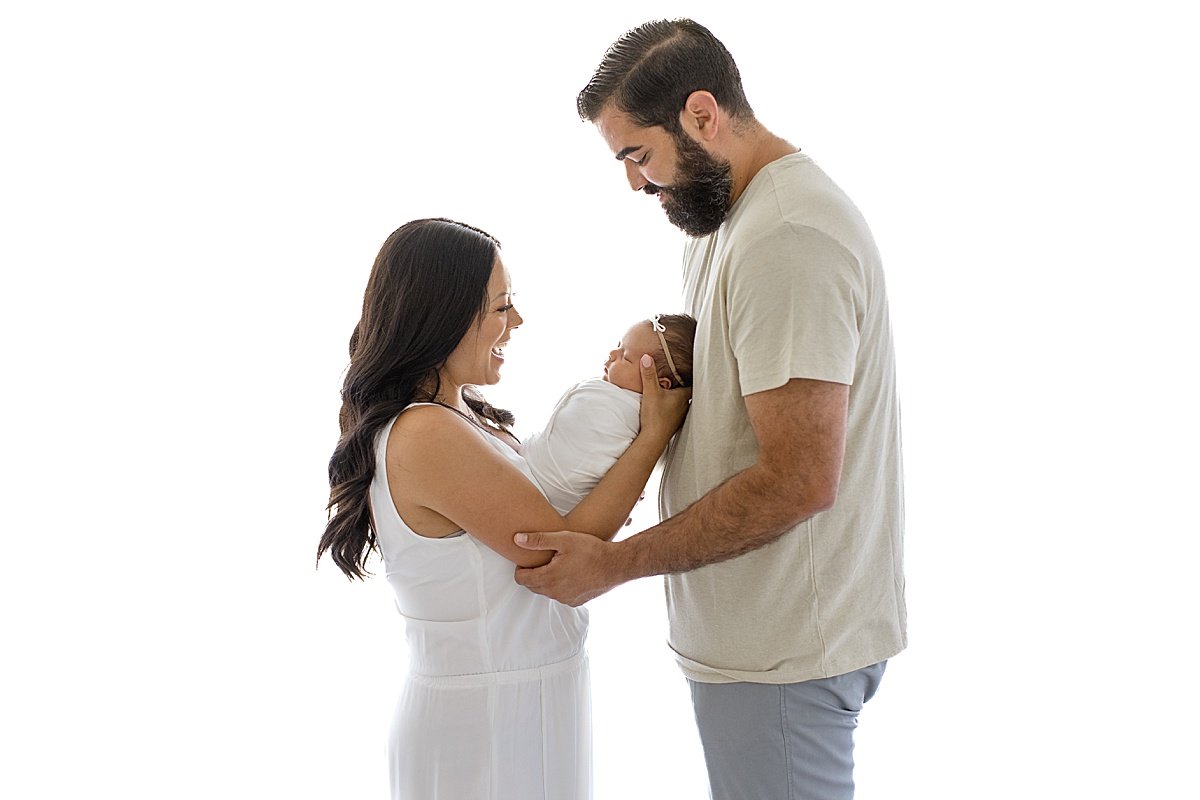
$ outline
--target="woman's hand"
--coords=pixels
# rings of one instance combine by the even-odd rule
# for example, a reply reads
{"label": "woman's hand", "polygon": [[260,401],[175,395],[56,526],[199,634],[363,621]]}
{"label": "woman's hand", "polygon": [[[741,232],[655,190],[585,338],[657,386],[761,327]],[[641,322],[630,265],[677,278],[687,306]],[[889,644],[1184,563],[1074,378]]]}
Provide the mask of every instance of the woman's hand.
{"label": "woman's hand", "polygon": [[688,410],[692,392],[690,388],[664,389],[659,383],[653,361],[650,355],[646,354],[641,357],[640,368],[643,389],[640,410],[641,433],[659,438],[664,446],[669,439],[682,425]]}

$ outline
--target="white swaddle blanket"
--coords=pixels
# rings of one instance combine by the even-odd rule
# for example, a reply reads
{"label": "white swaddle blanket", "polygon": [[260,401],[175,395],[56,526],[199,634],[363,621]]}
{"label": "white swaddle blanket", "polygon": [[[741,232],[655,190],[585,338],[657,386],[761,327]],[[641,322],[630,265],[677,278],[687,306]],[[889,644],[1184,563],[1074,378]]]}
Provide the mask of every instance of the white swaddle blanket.
{"label": "white swaddle blanket", "polygon": [[591,490],[624,452],[638,433],[641,395],[598,378],[581,381],[566,392],[555,407],[544,430],[530,437],[523,446],[523,456],[551,504],[561,514],[566,514]]}

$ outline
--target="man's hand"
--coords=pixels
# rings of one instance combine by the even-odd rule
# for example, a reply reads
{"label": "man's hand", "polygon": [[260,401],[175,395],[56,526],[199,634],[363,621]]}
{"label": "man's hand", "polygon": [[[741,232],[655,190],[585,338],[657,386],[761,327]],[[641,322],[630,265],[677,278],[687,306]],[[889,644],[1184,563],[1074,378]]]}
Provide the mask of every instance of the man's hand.
{"label": "man's hand", "polygon": [[624,582],[615,573],[612,549],[616,546],[589,534],[562,531],[518,534],[513,541],[520,547],[533,550],[552,550],[556,552],[548,564],[535,568],[516,568],[515,580],[530,590],[571,606],[579,606]]}

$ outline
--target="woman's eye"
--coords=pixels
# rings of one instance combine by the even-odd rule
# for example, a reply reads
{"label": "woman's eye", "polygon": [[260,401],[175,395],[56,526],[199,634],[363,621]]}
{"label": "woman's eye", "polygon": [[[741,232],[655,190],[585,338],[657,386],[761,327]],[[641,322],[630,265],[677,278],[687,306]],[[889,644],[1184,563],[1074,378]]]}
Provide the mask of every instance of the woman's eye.
{"label": "woman's eye", "polygon": [[513,308],[515,306],[512,304],[508,304],[496,310],[499,313],[505,313]]}

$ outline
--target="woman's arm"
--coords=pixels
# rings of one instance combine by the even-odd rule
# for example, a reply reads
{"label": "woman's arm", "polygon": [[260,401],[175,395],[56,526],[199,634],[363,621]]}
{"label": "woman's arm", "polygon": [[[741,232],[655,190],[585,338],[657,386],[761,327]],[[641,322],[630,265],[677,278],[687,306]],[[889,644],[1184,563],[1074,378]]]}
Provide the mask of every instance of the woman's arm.
{"label": "woman's arm", "polygon": [[435,406],[416,407],[402,415],[393,428],[387,447],[390,491],[400,515],[419,534],[439,537],[461,528],[519,566],[538,566],[547,562],[552,553],[526,550],[514,545],[512,537],[518,531],[577,530],[610,540],[628,518],[665,446],[686,415],[688,390],[662,390],[651,366],[643,368],[642,430],[597,487],[565,517],[556,513],[535,485],[465,421],[454,413]]}

